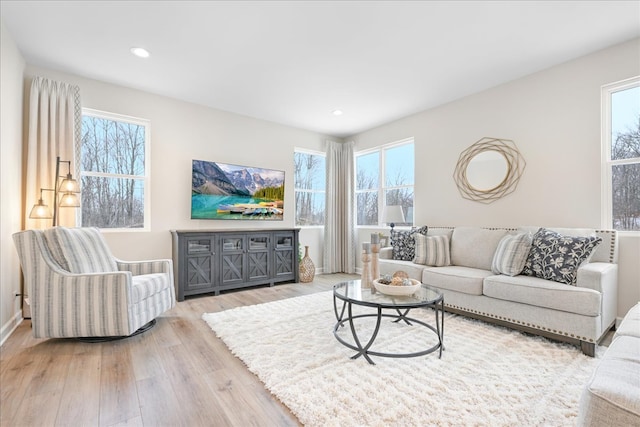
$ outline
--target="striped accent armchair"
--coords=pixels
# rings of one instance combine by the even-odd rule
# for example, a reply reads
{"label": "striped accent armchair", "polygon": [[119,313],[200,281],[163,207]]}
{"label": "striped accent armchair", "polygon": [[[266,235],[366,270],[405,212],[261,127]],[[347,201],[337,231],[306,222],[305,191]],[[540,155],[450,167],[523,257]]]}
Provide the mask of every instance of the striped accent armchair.
{"label": "striped accent armchair", "polygon": [[116,337],[129,336],[155,319],[159,315],[175,306],[175,294],[171,260],[160,260],[133,262],[124,262],[113,257],[98,228],[75,228],[55,227],[47,230],[28,230],[15,233],[13,237],[19,256],[31,305],[33,335],[37,338],[88,337]]}

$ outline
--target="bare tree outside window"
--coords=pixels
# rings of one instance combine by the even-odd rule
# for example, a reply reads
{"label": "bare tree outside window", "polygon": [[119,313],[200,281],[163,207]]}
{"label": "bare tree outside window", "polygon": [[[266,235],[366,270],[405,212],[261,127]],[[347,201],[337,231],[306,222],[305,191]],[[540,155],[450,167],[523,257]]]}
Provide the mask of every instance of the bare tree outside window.
{"label": "bare tree outside window", "polygon": [[325,158],[324,154],[318,153],[294,152],[294,180],[295,208],[296,212],[295,217],[296,225],[303,226],[313,226],[324,225],[325,206],[326,166]]}
{"label": "bare tree outside window", "polygon": [[607,136],[606,140],[610,141],[609,157],[607,166],[610,176],[611,227],[621,231],[640,231],[640,77],[638,82],[632,85],[627,84],[620,88],[613,87],[609,92],[610,97],[605,105],[610,108]]}
{"label": "bare tree outside window", "polygon": [[96,115],[85,113],[82,119],[82,136],[80,158],[82,199],[81,226],[93,226],[101,228],[143,228],[145,224],[145,184],[146,180],[145,161],[147,146],[147,124],[131,122],[120,119],[110,118],[108,114]]}
{"label": "bare tree outside window", "polygon": [[626,159],[624,160],[635,159],[634,163],[612,165],[612,209],[613,225],[616,230],[636,231],[640,230],[640,115],[635,127],[617,135],[612,145],[611,156],[613,160]]}
{"label": "bare tree outside window", "polygon": [[361,226],[374,225],[382,225],[381,210],[384,206],[399,205],[403,207],[406,222],[397,225],[413,225],[414,187],[414,145],[412,141],[399,143],[371,151],[356,155],[356,181],[357,225]]}

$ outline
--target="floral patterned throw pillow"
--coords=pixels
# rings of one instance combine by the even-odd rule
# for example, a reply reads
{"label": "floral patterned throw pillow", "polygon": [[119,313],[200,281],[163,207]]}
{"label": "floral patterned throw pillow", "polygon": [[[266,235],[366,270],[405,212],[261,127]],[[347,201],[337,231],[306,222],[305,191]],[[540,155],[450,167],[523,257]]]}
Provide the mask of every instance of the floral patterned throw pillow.
{"label": "floral patterned throw pillow", "polygon": [[602,240],[600,237],[576,237],[563,235],[541,227],[534,235],[530,251],[522,274],[541,278],[575,286],[578,267],[587,259]]}
{"label": "floral patterned throw pillow", "polygon": [[415,240],[414,235],[417,233],[425,235],[427,234],[428,226],[424,226],[419,228],[413,228],[407,231],[405,230],[400,231],[392,230],[390,234],[391,244],[393,248],[392,251],[392,256],[394,260],[398,260],[413,261],[415,254]]}

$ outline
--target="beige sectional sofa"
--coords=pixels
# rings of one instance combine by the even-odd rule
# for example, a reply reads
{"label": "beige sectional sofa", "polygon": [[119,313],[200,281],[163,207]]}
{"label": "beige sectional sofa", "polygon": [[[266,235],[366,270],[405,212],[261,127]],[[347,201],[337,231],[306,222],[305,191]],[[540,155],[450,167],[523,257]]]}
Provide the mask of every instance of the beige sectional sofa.
{"label": "beige sectional sofa", "polygon": [[578,425],[588,427],[613,426],[640,426],[640,303],[637,303],[626,315],[617,329],[612,341],[589,381],[585,386],[580,403],[578,419]]}
{"label": "beige sectional sofa", "polygon": [[416,258],[410,261],[393,259],[392,247],[383,248],[380,253],[379,269],[381,274],[390,274],[399,270],[406,271],[410,277],[437,288],[443,293],[446,310],[496,322],[529,332],[580,345],[584,353],[593,356],[595,352],[595,345],[614,324],[617,310],[618,267],[617,262],[617,231],[611,230],[579,229],[575,228],[549,229],[564,236],[598,236],[601,240],[587,260],[578,267],[573,283],[569,284],[523,274],[513,276],[491,272],[495,253],[505,236],[528,234],[534,236],[541,227],[497,228],[463,227],[428,227],[426,237],[445,236],[431,240],[441,239],[448,242],[449,266],[432,266],[415,263]]}

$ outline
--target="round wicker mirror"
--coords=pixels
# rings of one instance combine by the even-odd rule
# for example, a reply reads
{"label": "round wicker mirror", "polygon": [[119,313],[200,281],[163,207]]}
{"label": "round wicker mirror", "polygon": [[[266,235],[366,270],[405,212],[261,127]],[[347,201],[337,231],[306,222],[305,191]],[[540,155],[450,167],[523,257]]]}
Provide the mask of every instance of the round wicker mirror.
{"label": "round wicker mirror", "polygon": [[462,196],[467,199],[486,203],[490,203],[514,191],[523,172],[526,164],[514,142],[509,140],[484,137],[462,152],[455,169],[454,179]]}

